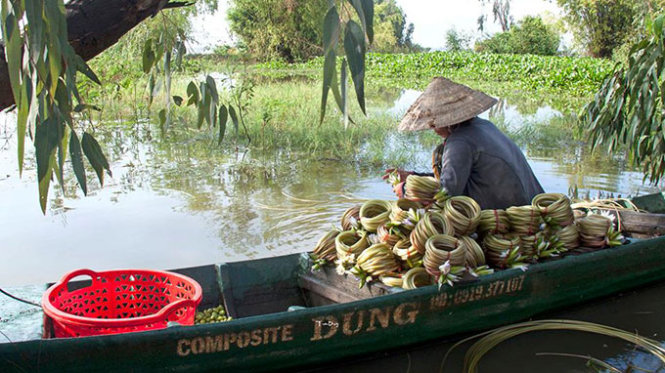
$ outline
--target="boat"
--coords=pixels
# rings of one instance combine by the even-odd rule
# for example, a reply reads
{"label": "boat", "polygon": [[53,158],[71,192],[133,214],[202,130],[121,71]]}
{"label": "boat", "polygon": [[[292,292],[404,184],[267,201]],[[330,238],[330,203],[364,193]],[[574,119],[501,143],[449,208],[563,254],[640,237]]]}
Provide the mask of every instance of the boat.
{"label": "boat", "polygon": [[[624,228],[632,237],[628,244],[596,251],[576,250],[558,259],[532,265],[525,271],[517,269],[499,271],[472,281],[439,287],[435,285],[409,290],[388,287],[380,283],[370,283],[359,289],[355,279],[338,275],[332,267],[316,272],[311,271],[312,263],[307,253],[174,270],[195,279],[202,286],[203,296],[199,310],[223,304],[233,321],[190,326],[172,325],[162,330],[75,338],[53,338],[52,321],[44,316],[36,336],[23,341],[0,343],[0,371],[154,371],[174,370],[201,371],[211,370],[258,371],[308,368],[350,357],[403,347],[432,340],[480,331],[530,318],[544,312],[580,303],[665,279],[665,199],[662,193],[633,199],[636,205],[653,213],[618,212]],[[88,286],[85,280],[70,284],[75,287]],[[43,292],[45,287],[25,291]]]}

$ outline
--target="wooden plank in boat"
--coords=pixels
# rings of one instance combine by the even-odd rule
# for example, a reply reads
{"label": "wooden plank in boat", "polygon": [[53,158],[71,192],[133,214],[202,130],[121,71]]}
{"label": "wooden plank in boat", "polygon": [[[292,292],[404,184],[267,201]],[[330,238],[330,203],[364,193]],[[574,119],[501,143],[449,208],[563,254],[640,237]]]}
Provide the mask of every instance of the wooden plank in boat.
{"label": "wooden plank in boat", "polygon": [[359,288],[359,280],[349,275],[339,275],[333,266],[324,266],[321,270],[315,271],[307,271],[300,276],[300,286],[306,291],[310,301],[317,305],[336,303],[344,303],[357,300],[372,298],[378,296],[400,292],[402,289],[390,287],[378,281],[374,281],[366,284],[363,288]]}
{"label": "wooden plank in boat", "polygon": [[[619,211],[618,213],[622,231],[627,233],[629,236],[639,238],[650,238],[665,235],[665,214],[644,213],[632,211]],[[617,211],[610,211],[610,213],[617,216]]]}

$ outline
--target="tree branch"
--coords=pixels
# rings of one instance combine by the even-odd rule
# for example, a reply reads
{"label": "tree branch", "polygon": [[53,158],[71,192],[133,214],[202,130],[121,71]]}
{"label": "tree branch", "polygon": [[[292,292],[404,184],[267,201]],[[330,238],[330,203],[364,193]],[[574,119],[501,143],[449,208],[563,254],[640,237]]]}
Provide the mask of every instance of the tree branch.
{"label": "tree branch", "polygon": [[[75,51],[85,60],[89,60],[114,44],[125,34],[148,17],[153,16],[162,9],[179,7],[194,4],[190,2],[167,2],[167,0],[71,0],[66,4],[68,33],[68,38]],[[14,104],[5,56],[4,45],[0,50],[0,111]]]}

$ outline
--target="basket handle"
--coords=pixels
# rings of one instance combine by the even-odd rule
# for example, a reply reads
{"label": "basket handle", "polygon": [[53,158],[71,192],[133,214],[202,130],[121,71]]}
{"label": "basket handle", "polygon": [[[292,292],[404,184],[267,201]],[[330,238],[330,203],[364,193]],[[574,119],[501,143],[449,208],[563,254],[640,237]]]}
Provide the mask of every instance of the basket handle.
{"label": "basket handle", "polygon": [[69,281],[76,277],[83,275],[86,275],[91,277],[93,285],[96,281],[96,278],[99,277],[98,273],[89,269],[79,269],[68,273],[58,282],[66,285]]}
{"label": "basket handle", "polygon": [[191,307],[195,310],[199,303],[194,300],[190,299],[182,299],[175,302],[169,304],[158,312],[152,315],[154,317],[159,319],[163,319],[164,317],[168,316],[173,312],[182,307]]}

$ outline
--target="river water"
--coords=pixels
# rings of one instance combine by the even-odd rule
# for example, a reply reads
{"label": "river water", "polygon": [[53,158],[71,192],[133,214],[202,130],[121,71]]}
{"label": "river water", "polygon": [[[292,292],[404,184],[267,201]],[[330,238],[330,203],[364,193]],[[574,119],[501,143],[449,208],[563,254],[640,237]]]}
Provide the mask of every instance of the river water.
{"label": "river water", "polygon": [[[50,282],[68,271],[84,267],[99,270],[116,268],[143,267],[163,269],[274,256],[311,250],[320,236],[337,222],[345,208],[365,199],[393,199],[389,185],[381,180],[381,168],[356,162],[342,162],[327,159],[311,160],[304,154],[266,154],[221,150],[201,133],[184,131],[165,137],[147,122],[121,121],[100,127],[96,135],[110,160],[114,177],[107,177],[103,189],[89,176],[89,195],[84,197],[69,174],[64,188],[52,187],[46,214],[42,215],[39,205],[33,154],[28,149],[23,174],[19,176],[16,154],[16,137],[12,114],[3,114],[0,118],[0,244],[3,250],[0,262],[0,287]],[[546,191],[566,193],[576,188],[580,196],[638,195],[659,191],[657,187],[642,183],[643,174],[629,167],[622,155],[610,157],[601,152],[591,153],[588,147],[572,138],[571,132],[561,130],[574,120],[548,105],[528,105],[507,99],[484,115],[510,135],[523,150],[532,168]],[[631,300],[645,306],[634,309],[607,301],[607,307],[596,312],[607,315],[608,309],[625,314],[625,327],[664,334],[657,312],[662,310],[662,288],[643,296],[633,294]],[[386,139],[387,151],[399,151],[407,144],[411,144],[410,162],[404,167],[424,171],[428,169],[432,145],[413,135],[395,134]],[[388,112],[398,119],[421,92],[394,89],[370,100],[370,112]],[[601,348],[594,351],[600,358],[630,353],[623,344],[604,350],[604,342],[586,340]],[[593,319],[592,311],[582,310],[578,317]],[[423,356],[433,356],[428,350],[423,346]],[[405,356],[397,354],[396,361],[404,362]]]}

